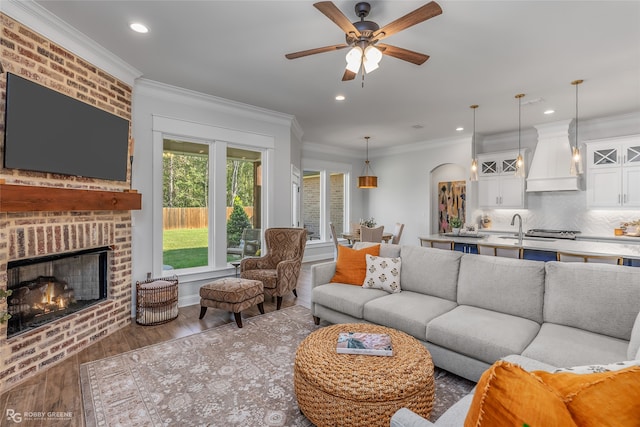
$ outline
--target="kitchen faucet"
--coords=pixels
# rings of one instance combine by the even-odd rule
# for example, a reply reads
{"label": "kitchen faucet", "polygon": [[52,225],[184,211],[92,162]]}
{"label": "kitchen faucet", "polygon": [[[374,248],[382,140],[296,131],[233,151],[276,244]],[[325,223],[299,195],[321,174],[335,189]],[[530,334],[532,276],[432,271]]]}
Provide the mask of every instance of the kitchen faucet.
{"label": "kitchen faucet", "polygon": [[516,217],[517,217],[519,221],[518,236],[518,245],[522,246],[523,240],[522,221],[522,216],[521,218],[520,214],[516,213],[512,218],[511,223],[512,227],[515,223],[515,221]]}

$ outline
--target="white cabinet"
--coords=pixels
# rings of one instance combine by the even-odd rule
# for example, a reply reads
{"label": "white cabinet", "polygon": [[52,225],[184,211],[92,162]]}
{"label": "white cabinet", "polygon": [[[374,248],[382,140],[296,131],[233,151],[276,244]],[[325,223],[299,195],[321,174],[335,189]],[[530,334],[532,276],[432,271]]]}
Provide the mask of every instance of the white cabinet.
{"label": "white cabinet", "polygon": [[640,135],[630,135],[632,136],[619,137],[587,142],[587,206],[591,208],[640,208]]}
{"label": "white cabinet", "polygon": [[[478,203],[481,208],[524,208],[524,178],[515,176],[518,150],[506,152],[478,154],[479,168],[478,191]],[[523,151],[523,158],[526,153]]]}

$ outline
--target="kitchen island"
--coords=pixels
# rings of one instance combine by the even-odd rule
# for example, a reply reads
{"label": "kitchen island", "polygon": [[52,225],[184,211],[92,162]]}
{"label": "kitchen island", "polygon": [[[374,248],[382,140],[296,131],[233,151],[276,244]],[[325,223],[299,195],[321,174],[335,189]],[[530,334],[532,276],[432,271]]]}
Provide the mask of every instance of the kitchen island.
{"label": "kitchen island", "polygon": [[425,246],[427,242],[432,240],[441,241],[454,241],[456,250],[469,253],[477,253],[476,247],[478,243],[509,247],[522,247],[524,251],[524,258],[544,261],[555,260],[555,252],[569,252],[588,255],[611,255],[624,257],[624,265],[640,266],[640,238],[623,236],[600,239],[596,237],[579,237],[575,240],[533,237],[524,237],[520,246],[518,242],[517,234],[512,233],[488,232],[480,232],[476,235],[453,235],[452,233],[427,235],[418,237],[421,245]]}

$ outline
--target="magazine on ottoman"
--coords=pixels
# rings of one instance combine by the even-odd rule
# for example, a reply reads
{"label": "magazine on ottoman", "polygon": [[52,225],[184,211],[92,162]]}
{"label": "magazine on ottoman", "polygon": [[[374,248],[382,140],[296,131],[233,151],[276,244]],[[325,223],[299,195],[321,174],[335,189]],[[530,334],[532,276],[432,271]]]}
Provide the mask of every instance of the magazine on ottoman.
{"label": "magazine on ottoman", "polygon": [[386,334],[351,332],[339,333],[337,344],[337,353],[370,355],[387,356],[392,356],[393,352],[390,335]]}

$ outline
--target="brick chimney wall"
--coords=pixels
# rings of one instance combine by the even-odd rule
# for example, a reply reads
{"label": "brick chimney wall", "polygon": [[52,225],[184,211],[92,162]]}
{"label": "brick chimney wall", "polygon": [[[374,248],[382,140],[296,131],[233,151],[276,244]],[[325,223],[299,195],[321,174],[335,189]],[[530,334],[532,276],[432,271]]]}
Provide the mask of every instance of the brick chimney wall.
{"label": "brick chimney wall", "polygon": [[[74,354],[131,322],[131,215],[129,211],[64,211],[60,212],[0,212],[0,289],[7,289],[7,266],[9,261],[111,245],[113,250],[109,258],[109,278],[107,300],[76,313],[10,339],[6,339],[6,324],[0,324],[0,393]],[[0,14],[0,60],[5,70],[28,79],[131,121],[132,88],[126,84],[4,14]],[[119,182],[9,169],[0,169],[0,177],[8,184],[17,184],[78,189],[122,191],[130,188],[130,169],[126,182]],[[0,76],[0,168],[4,159],[4,113],[6,93],[6,73]],[[6,301],[1,301],[0,312],[6,312]],[[131,143],[128,151],[132,153]]]}

